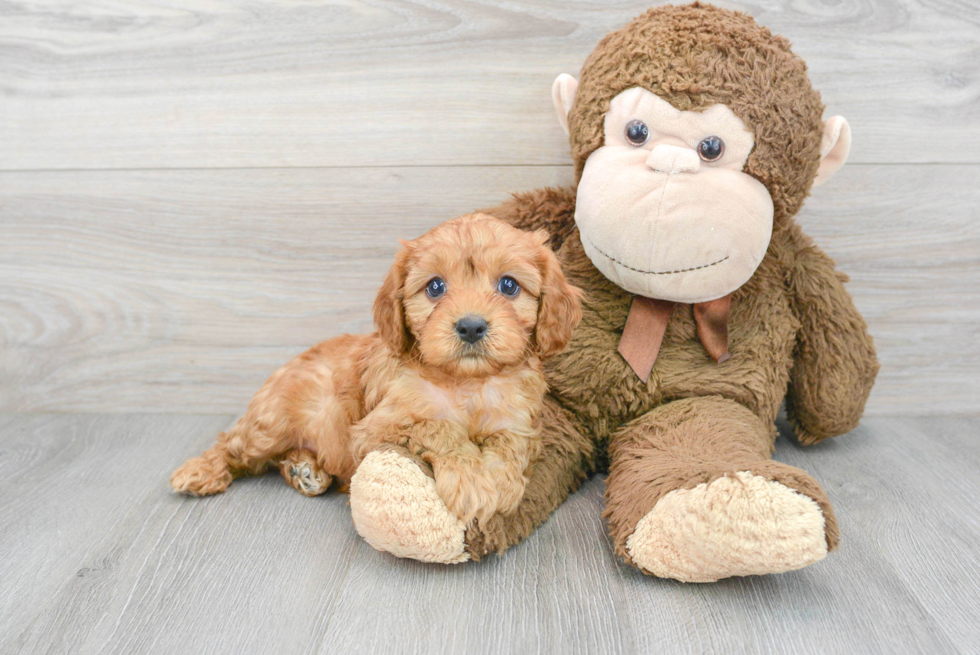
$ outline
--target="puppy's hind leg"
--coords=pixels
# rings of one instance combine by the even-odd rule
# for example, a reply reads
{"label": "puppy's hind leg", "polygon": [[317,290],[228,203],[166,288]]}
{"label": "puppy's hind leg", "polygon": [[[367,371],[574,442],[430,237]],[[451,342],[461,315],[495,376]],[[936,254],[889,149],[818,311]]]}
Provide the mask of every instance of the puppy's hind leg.
{"label": "puppy's hind leg", "polygon": [[[172,488],[179,493],[196,496],[206,496],[223,492],[232,482],[233,477],[224,455],[217,445],[207,451],[201,456],[190,459],[173,472],[170,480]],[[224,437],[223,432],[219,439]]]}
{"label": "puppy's hind leg", "polygon": [[[271,464],[278,466],[291,485],[308,495],[318,493],[330,485],[323,472],[348,481],[353,472],[347,434],[350,422],[344,405],[335,392],[333,362],[352,360],[352,353],[363,346],[357,337],[343,337],[320,344],[290,361],[271,376],[253,398],[245,415],[228,431],[220,435],[215,445],[201,456],[188,461],[172,475],[171,482],[176,491],[193,495],[208,495],[224,491],[235,477],[261,474]],[[290,475],[292,464],[284,464],[284,455],[293,451],[297,454],[289,460],[297,465],[297,475]],[[308,476],[303,467],[304,462],[311,462]]]}
{"label": "puppy's hind leg", "polygon": [[311,451],[305,448],[297,448],[288,452],[278,460],[280,473],[291,486],[304,495],[311,497],[322,494],[331,486],[332,476],[321,467],[316,455]]}
{"label": "puppy's hind leg", "polygon": [[256,475],[265,471],[269,462],[291,446],[283,437],[278,436],[255,419],[250,411],[228,431],[220,434],[216,443],[199,457],[188,460],[171,475],[171,485],[176,492],[197,496],[206,496],[224,492],[235,477],[246,475]]}
{"label": "puppy's hind leg", "polygon": [[315,496],[326,492],[335,477],[341,487],[341,491],[345,491],[355,469],[355,465],[350,445],[350,420],[342,402],[333,396],[332,389],[324,385],[315,393],[311,393],[302,413],[298,415],[297,428],[297,442],[302,445],[288,451],[277,460],[282,475],[291,486],[306,496]]}

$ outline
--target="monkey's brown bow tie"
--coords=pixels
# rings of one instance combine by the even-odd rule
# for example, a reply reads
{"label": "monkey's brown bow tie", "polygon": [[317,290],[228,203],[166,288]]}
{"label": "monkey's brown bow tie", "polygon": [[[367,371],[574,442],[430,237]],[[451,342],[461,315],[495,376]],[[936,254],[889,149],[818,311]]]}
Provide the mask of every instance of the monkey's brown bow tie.
{"label": "monkey's brown bow tie", "polygon": [[[639,296],[634,296],[623,333],[619,342],[618,351],[642,381],[647,382],[658,354],[667,325],[672,312],[678,303]],[[711,357],[720,364],[730,358],[728,351],[728,324],[730,312],[731,294],[715,300],[694,304],[693,313],[699,339]]]}

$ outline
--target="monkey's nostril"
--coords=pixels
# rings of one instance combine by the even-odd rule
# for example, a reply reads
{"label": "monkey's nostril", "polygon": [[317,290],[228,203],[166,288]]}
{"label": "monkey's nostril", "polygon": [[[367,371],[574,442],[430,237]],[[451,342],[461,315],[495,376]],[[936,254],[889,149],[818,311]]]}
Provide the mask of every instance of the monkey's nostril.
{"label": "monkey's nostril", "polygon": [[656,147],[652,150],[646,161],[647,166],[658,172],[670,174],[685,172],[698,172],[700,167],[700,158],[694,150],[663,144]]}
{"label": "monkey's nostril", "polygon": [[471,344],[475,343],[484,337],[488,327],[486,320],[477,316],[466,316],[459,320],[455,325],[456,332],[460,339]]}

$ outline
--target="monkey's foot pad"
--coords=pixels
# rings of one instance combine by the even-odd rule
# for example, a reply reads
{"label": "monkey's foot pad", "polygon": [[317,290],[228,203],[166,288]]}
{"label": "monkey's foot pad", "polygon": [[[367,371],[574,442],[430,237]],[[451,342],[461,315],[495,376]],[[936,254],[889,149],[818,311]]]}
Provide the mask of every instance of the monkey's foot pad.
{"label": "monkey's foot pad", "polygon": [[436,563],[460,563],[470,559],[464,544],[465,525],[448,510],[436,491],[435,481],[424,473],[413,461],[391,450],[370,452],[359,466],[350,483],[350,502],[353,520],[358,533],[374,548],[401,557]]}
{"label": "monkey's foot pad", "polygon": [[333,478],[320,468],[312,454],[307,455],[304,451],[296,451],[287,455],[280,463],[280,472],[289,484],[299,492],[310,497],[319,495],[327,491],[331,484]]}
{"label": "monkey's foot pad", "polygon": [[769,574],[798,569],[823,559],[827,553],[824,515],[815,501],[781,484],[747,472],[740,472],[685,490],[676,490],[665,495],[639,523],[627,542],[627,550],[635,564],[653,575],[688,582],[712,582],[725,577]]}

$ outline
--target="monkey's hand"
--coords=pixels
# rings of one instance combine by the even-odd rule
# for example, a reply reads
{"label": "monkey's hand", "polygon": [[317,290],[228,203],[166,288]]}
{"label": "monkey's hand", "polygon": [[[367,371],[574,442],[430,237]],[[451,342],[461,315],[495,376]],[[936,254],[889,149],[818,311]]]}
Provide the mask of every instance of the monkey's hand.
{"label": "monkey's hand", "polygon": [[794,309],[800,322],[787,400],[787,411],[799,440],[807,445],[850,431],[858,424],[879,368],[874,346],[866,324],[844,286],[848,276],[835,270],[835,262],[798,231],[799,248],[790,283],[794,299]]}
{"label": "monkey's hand", "polygon": [[470,556],[465,549],[465,524],[449,511],[437,491],[432,469],[426,462],[403,447],[386,444],[366,456],[351,480],[350,489],[350,501],[353,521],[358,532],[373,548],[399,556],[427,562],[457,563],[469,560]]}

